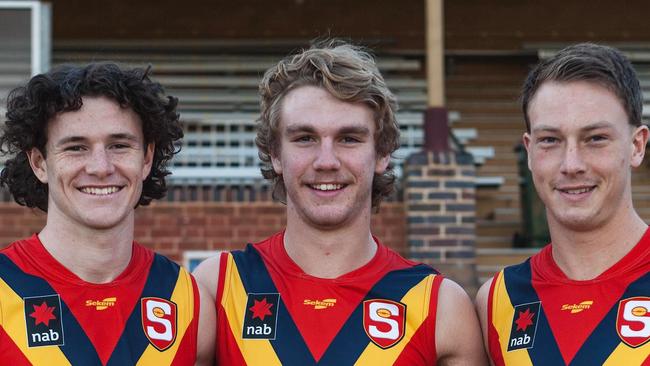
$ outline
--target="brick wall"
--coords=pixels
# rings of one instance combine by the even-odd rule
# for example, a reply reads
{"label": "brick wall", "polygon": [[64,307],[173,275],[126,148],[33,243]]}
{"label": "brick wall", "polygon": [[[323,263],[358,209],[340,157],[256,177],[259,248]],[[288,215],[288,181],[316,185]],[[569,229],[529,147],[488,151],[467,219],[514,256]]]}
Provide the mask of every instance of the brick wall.
{"label": "brick wall", "polygon": [[407,241],[411,258],[430,264],[460,284],[470,293],[474,293],[477,287],[475,245],[475,218],[476,214],[475,199],[475,169],[472,156],[466,153],[444,153],[420,152],[412,155],[407,159],[406,168],[405,193],[405,205],[408,213],[407,222]]}
{"label": "brick wall", "polygon": [[[136,240],[180,262],[183,250],[212,250],[235,249],[243,247],[247,243],[261,240],[284,227],[286,221],[284,205],[268,202],[238,203],[182,202],[157,202],[147,207],[141,207],[136,210]],[[37,210],[30,210],[12,203],[0,203],[0,247],[15,240],[29,236],[43,228],[46,216]],[[378,214],[373,215],[372,223],[373,233],[384,243],[405,254],[406,248],[406,231],[403,204],[399,202],[387,202],[382,205]]]}

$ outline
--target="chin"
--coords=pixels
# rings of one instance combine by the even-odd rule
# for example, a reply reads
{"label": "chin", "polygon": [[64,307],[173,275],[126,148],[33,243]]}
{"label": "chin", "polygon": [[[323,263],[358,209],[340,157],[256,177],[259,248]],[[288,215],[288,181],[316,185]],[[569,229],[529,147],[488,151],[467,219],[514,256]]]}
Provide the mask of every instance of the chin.
{"label": "chin", "polygon": [[106,215],[100,216],[93,215],[93,217],[88,217],[88,216],[83,219],[84,224],[88,227],[97,230],[104,230],[111,229],[120,225],[125,221],[125,216],[116,217],[115,215],[110,215]]}
{"label": "chin", "polygon": [[86,224],[87,227],[96,230],[108,230],[113,228],[119,225],[119,222],[109,221],[104,221],[106,220],[102,221],[87,221]]}
{"label": "chin", "polygon": [[566,215],[562,216],[556,217],[557,224],[573,231],[583,232],[584,231],[591,231],[596,229],[601,226],[601,222],[594,217],[589,215]]}
{"label": "chin", "polygon": [[336,228],[342,226],[347,222],[351,221],[351,218],[347,216],[334,214],[325,215],[321,214],[311,215],[306,215],[306,221],[311,222],[313,226],[323,229]]}
{"label": "chin", "polygon": [[320,218],[313,218],[312,220],[311,218],[312,225],[318,228],[327,230],[328,229],[334,229],[342,226],[345,224],[346,220],[335,219],[331,218],[324,219]]}

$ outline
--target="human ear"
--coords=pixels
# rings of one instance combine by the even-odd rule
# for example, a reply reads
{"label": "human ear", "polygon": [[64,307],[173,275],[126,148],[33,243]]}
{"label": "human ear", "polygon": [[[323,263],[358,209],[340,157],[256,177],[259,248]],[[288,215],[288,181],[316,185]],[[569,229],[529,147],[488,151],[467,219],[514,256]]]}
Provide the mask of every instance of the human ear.
{"label": "human ear", "polygon": [[280,158],[276,156],[271,156],[271,161],[273,169],[277,175],[282,175],[282,164]]}
{"label": "human ear", "polygon": [[648,140],[649,134],[649,130],[647,126],[643,125],[636,128],[632,136],[632,155],[630,161],[631,166],[635,168],[639,166],[642,162],[644,157],[646,147]]}
{"label": "human ear", "polygon": [[27,156],[31,169],[39,181],[44,184],[47,184],[47,166],[45,158],[42,152],[37,148],[35,147],[25,152]]}
{"label": "human ear", "polygon": [[531,169],[531,159],[530,148],[531,138],[530,134],[527,132],[523,134],[522,140],[527,153],[527,162],[529,170]]}
{"label": "human ear", "polygon": [[390,160],[390,155],[387,155],[382,157],[378,157],[378,158],[375,165],[375,173],[380,175],[384,173],[388,167]]}
{"label": "human ear", "polygon": [[144,162],[142,173],[143,180],[144,180],[149,176],[152,167],[155,148],[155,143],[152,142],[148,144],[147,145],[145,149]]}

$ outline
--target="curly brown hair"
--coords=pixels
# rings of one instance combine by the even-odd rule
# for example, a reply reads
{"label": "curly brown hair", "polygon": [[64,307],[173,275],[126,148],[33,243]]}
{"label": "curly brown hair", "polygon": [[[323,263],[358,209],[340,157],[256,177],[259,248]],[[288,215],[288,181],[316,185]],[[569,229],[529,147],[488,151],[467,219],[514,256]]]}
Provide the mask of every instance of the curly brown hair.
{"label": "curly brown hair", "polygon": [[120,68],[116,63],[105,62],[79,66],[64,65],[53,69],[47,73],[36,75],[24,86],[14,89],[9,95],[7,102],[6,122],[0,136],[0,152],[14,156],[5,162],[5,167],[0,174],[0,185],[7,187],[17,203],[29,207],[36,207],[47,212],[48,198],[48,186],[37,179],[30,166],[26,153],[35,147],[46,157],[47,123],[59,113],[80,110],[83,96],[95,97],[102,96],[115,101],[122,107],[132,109],[140,117],[145,143],[155,145],[151,172],[144,181],[138,205],[147,205],[154,199],[162,198],[167,192],[165,177],[171,173],[167,169],[167,163],[179,149],[175,142],[184,137],[176,108],[178,103],[177,97],[165,96],[162,85],[149,79],[148,69],[137,68],[129,69]]}
{"label": "curly brown hair", "polygon": [[[267,70],[259,86],[259,91],[261,98],[261,115],[258,121],[256,144],[259,150],[259,156],[263,164],[261,171],[264,177],[272,181],[274,198],[286,203],[286,191],[282,177],[275,172],[270,157],[279,155],[280,141],[279,137],[280,113],[283,99],[290,91],[302,86],[315,86],[323,88],[339,100],[351,103],[363,103],[373,111],[376,127],[374,139],[378,156],[388,156],[399,148],[399,127],[396,120],[397,102],[395,97],[388,88],[376,65],[373,56],[364,48],[338,40],[329,40],[313,44],[310,48],[282,59],[279,63]],[[372,207],[377,209],[382,199],[394,192],[395,178],[392,162],[383,174],[375,174],[372,187]]]}

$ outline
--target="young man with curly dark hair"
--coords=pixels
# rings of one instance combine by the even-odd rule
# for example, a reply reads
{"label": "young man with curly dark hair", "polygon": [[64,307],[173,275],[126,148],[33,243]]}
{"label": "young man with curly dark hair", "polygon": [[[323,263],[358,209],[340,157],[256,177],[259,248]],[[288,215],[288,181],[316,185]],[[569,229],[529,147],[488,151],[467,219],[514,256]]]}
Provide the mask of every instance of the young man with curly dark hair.
{"label": "young man with curly dark hair", "polygon": [[7,104],[7,118],[0,139],[0,149],[11,156],[0,176],[0,183],[9,189],[17,203],[47,212],[46,226],[32,237],[12,243],[0,252],[0,363],[10,365],[212,365],[214,344],[212,327],[202,326],[214,322],[213,304],[201,304],[208,296],[202,296],[192,276],[170,260],[134,242],[134,210],[139,205],[145,205],[165,195],[166,165],[176,151],[174,144],[183,135],[176,110],[177,98],[165,96],[161,85],[152,81],[144,69],[123,69],[112,63],[96,63],[84,67],[64,66],[34,77],[26,85],[11,92]]}
{"label": "young man with curly dark hair", "polygon": [[484,359],[478,322],[468,297],[458,285],[438,274],[433,268],[404,259],[371,234],[370,217],[382,199],[392,192],[395,178],[390,165],[391,154],[399,147],[399,129],[395,119],[396,101],[378,70],[373,59],[366,51],[346,43],[333,42],[308,49],[284,59],[267,71],[260,85],[261,113],[256,140],[264,167],[261,173],[274,184],[274,196],[287,205],[287,228],[258,244],[249,244],[245,251],[236,251],[206,260],[196,271],[197,279],[204,282],[217,301],[217,361],[225,365],[481,365]]}

